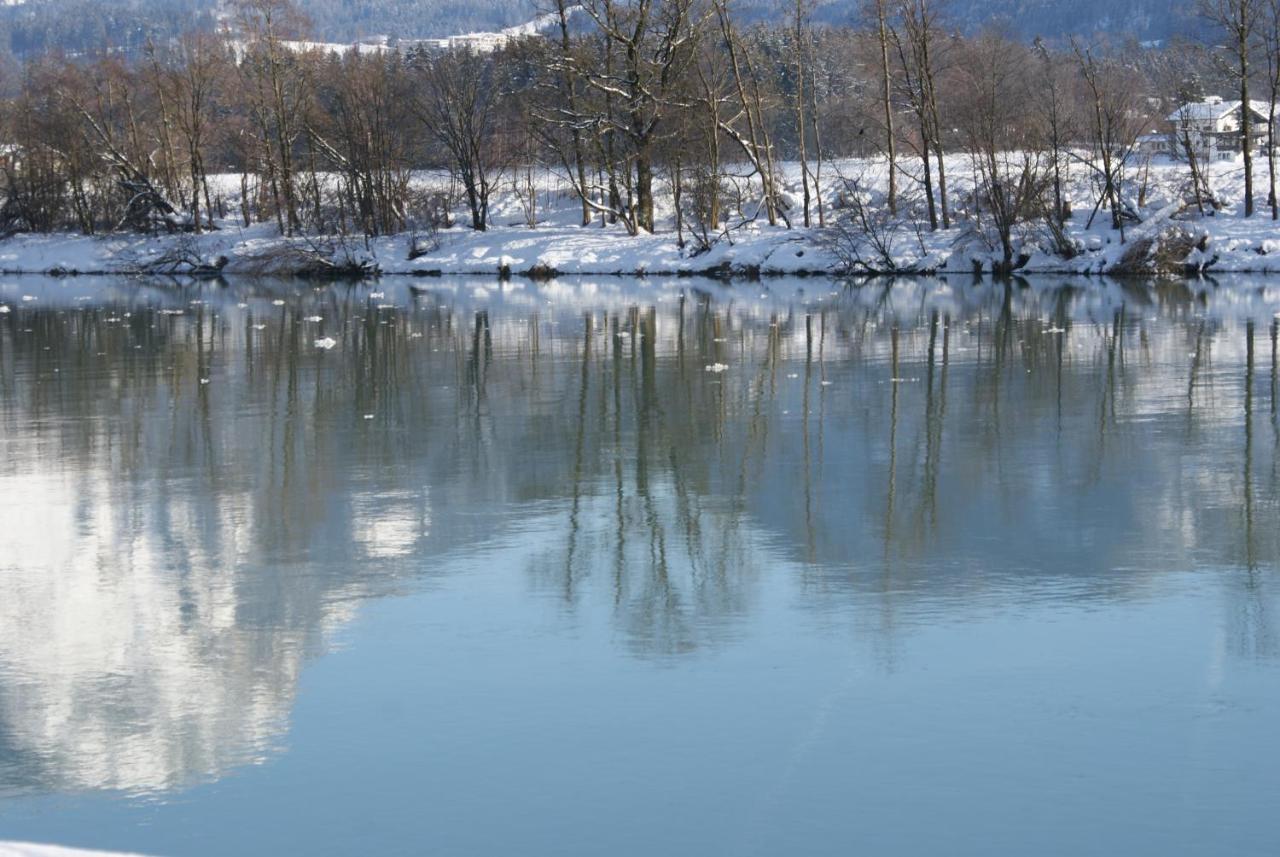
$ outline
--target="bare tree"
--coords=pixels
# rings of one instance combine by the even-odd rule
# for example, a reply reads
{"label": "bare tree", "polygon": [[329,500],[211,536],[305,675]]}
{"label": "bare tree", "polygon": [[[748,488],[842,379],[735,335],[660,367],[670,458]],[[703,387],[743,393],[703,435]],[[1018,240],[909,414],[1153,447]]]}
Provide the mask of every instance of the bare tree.
{"label": "bare tree", "polygon": [[301,226],[294,150],[306,129],[305,117],[313,89],[305,60],[285,45],[286,39],[301,33],[306,23],[291,0],[235,0],[236,23],[248,42],[238,66],[245,96],[257,127],[263,160],[278,225],[283,233],[291,235]]}
{"label": "bare tree", "polygon": [[979,198],[979,213],[975,213],[978,226],[988,221],[1002,257],[993,272],[1006,276],[1018,267],[1017,250],[1018,230],[1041,211],[1047,176],[1043,155],[1025,113],[1025,105],[1031,100],[1033,80],[1030,58],[1021,46],[987,31],[971,41],[965,54],[963,85],[964,102],[957,111],[977,179],[975,193]]}
{"label": "bare tree", "polygon": [[[219,97],[225,93],[230,66],[227,46],[219,37],[204,33],[191,33],[182,37],[163,61],[154,51],[150,57],[157,81],[157,88],[168,105],[164,111],[167,116],[171,114],[184,150],[187,171],[191,185],[190,209],[194,232],[213,225],[214,210],[205,161],[207,150],[212,146],[217,135],[217,110]],[[202,209],[201,194],[205,200]]]}
{"label": "bare tree", "polygon": [[796,144],[802,181],[803,221],[806,228],[811,226],[811,210],[810,173],[807,146],[807,123],[806,110],[810,107],[807,96],[809,69],[812,63],[811,0],[788,0],[788,8],[791,30],[790,38],[795,91],[791,97],[796,129]]}
{"label": "bare tree", "polygon": [[[722,120],[720,128],[738,147],[751,163],[760,180],[764,206],[769,224],[776,225],[780,217],[790,226],[777,186],[773,152],[760,85],[760,81],[751,52],[740,36],[733,20],[728,0],[713,0],[717,22],[727,55],[737,98],[738,111]],[[739,122],[746,120],[746,130],[739,128]]]}
{"label": "bare tree", "polygon": [[654,151],[669,111],[677,106],[671,101],[678,80],[693,59],[696,30],[692,0],[584,0],[582,7],[604,39],[608,56],[617,62],[585,71],[586,85],[610,99],[619,101],[618,113],[608,110],[596,122],[627,142],[626,180],[633,190],[625,209],[617,212],[632,232],[654,230]]}
{"label": "bare tree", "polygon": [[1280,107],[1280,0],[1267,0],[1261,18],[1262,47],[1265,60],[1267,104],[1267,118],[1266,153],[1268,169],[1268,202],[1273,220],[1280,220],[1280,201],[1277,197],[1276,128],[1277,111]]}
{"label": "bare tree", "polygon": [[1121,243],[1125,240],[1124,223],[1130,212],[1126,209],[1122,192],[1128,163],[1143,125],[1143,113],[1139,100],[1137,83],[1131,71],[1114,60],[1095,56],[1092,50],[1073,40],[1072,45],[1086,90],[1088,119],[1085,123],[1091,151],[1085,163],[1094,173],[1100,187],[1099,197],[1088,222],[1092,225],[1093,217],[1102,205],[1107,205],[1112,219],[1112,227],[1120,232]]}
{"label": "bare tree", "polygon": [[448,152],[450,168],[462,183],[470,212],[473,230],[484,231],[488,228],[490,197],[505,159],[496,134],[501,96],[493,58],[462,49],[449,51],[435,56],[420,55],[415,59],[420,71],[420,85],[413,105],[423,129]]}
{"label": "bare tree", "polygon": [[559,34],[558,53],[556,57],[555,68],[560,95],[564,100],[562,108],[555,111],[553,125],[568,125],[570,137],[570,161],[567,165],[576,177],[575,186],[579,193],[582,210],[582,226],[591,225],[592,211],[587,194],[586,159],[583,142],[579,106],[579,82],[580,74],[577,68],[577,57],[570,35],[569,21],[571,9],[564,0],[555,0],[554,10]]}
{"label": "bare tree", "polygon": [[894,125],[894,111],[892,95],[893,83],[889,57],[889,23],[888,0],[868,0],[869,11],[875,22],[875,34],[880,76],[880,102],[883,118],[885,138],[885,147],[888,163],[888,194],[887,199],[890,212],[896,214],[897,210],[897,172],[896,143]]}
{"label": "bare tree", "polygon": [[155,139],[148,131],[151,122],[139,100],[140,86],[135,73],[114,58],[105,58],[89,68],[68,68],[57,84],[56,95],[80,121],[79,132],[87,146],[110,172],[121,195],[122,205],[112,229],[127,227],[146,231],[161,226],[171,230],[185,226],[176,209],[158,186],[154,178],[164,169],[164,158],[157,161]]}
{"label": "bare tree", "polygon": [[1254,200],[1252,143],[1252,112],[1250,96],[1250,85],[1253,74],[1251,60],[1256,48],[1256,31],[1263,13],[1263,0],[1201,0],[1201,7],[1204,14],[1222,29],[1227,39],[1225,51],[1230,61],[1229,67],[1238,89],[1241,106],[1239,129],[1244,168],[1245,217],[1253,216]]}
{"label": "bare tree", "polygon": [[1051,216],[1061,230],[1070,212],[1064,193],[1064,183],[1068,166],[1067,154],[1074,130],[1071,93],[1064,72],[1064,65],[1060,57],[1050,51],[1042,39],[1037,39],[1033,44],[1039,62],[1038,75],[1033,74],[1036,90],[1032,94],[1042,126],[1041,136],[1048,149],[1053,195],[1053,205]]}
{"label": "bare tree", "polygon": [[404,119],[405,107],[412,99],[408,77],[399,54],[363,56],[353,50],[328,66],[321,89],[324,110],[307,126],[313,147],[338,179],[336,221],[343,230],[349,221],[369,237],[396,231],[406,227],[410,176],[413,162],[413,130]]}
{"label": "bare tree", "polygon": [[[902,74],[902,86],[917,120],[921,139],[919,149],[922,160],[924,185],[931,229],[938,229],[940,214],[942,228],[950,228],[946,177],[938,92],[938,56],[942,37],[940,19],[941,0],[900,0],[900,29],[890,30],[890,36],[896,50]],[[931,159],[936,162],[938,199],[935,203]]]}

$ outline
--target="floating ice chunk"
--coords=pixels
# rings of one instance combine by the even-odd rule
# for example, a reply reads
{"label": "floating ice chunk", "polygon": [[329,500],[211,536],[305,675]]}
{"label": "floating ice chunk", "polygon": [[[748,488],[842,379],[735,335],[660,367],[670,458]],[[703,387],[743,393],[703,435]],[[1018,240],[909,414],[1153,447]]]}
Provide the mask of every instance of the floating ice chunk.
{"label": "floating ice chunk", "polygon": [[95,850],[85,850],[48,845],[4,841],[0,841],[0,857],[139,857],[139,855]]}
{"label": "floating ice chunk", "polygon": [[364,414],[363,417],[364,420],[373,420],[375,417],[375,415],[371,413],[367,414]]}
{"label": "floating ice chunk", "polygon": [[322,338],[316,339],[314,343],[315,347],[325,350],[329,350],[333,348],[337,345],[337,341],[330,337],[326,337]]}
{"label": "floating ice chunk", "polygon": [[248,303],[243,302],[239,302],[236,304],[237,308],[244,309],[249,307]]}
{"label": "floating ice chunk", "polygon": [[729,367],[725,364],[721,363],[715,363],[705,367],[706,372],[719,374],[727,371]]}
{"label": "floating ice chunk", "polygon": [[184,311],[180,309],[163,309],[159,311],[159,315],[176,316],[184,315]]}
{"label": "floating ice chunk", "polygon": [[787,376],[788,379],[797,379],[799,378],[799,374],[797,373],[789,373]]}
{"label": "floating ice chunk", "polygon": [[0,305],[0,314],[7,314],[11,312],[10,306],[4,305]]}
{"label": "floating ice chunk", "polygon": [[263,324],[253,324],[253,329],[257,331],[265,330],[267,325]]}
{"label": "floating ice chunk", "polygon": [[286,302],[282,299],[276,299],[271,302],[275,306],[284,306]]}
{"label": "floating ice chunk", "polygon": [[323,317],[316,315],[305,317],[305,321],[313,323],[319,323],[323,321]]}
{"label": "floating ice chunk", "polygon": [[1064,328],[1056,327],[1052,327],[1050,328],[1046,328],[1044,332],[1047,334],[1054,335],[1065,334],[1066,330]]}
{"label": "floating ice chunk", "polygon": [[372,299],[380,299],[385,298],[385,292],[381,291],[374,291],[369,293],[369,297]]}
{"label": "floating ice chunk", "polygon": [[198,382],[202,385],[206,385],[210,383],[210,379],[208,378],[200,378]]}
{"label": "floating ice chunk", "polygon": [[32,295],[23,295],[21,299],[24,302],[31,302],[36,300],[36,297]]}

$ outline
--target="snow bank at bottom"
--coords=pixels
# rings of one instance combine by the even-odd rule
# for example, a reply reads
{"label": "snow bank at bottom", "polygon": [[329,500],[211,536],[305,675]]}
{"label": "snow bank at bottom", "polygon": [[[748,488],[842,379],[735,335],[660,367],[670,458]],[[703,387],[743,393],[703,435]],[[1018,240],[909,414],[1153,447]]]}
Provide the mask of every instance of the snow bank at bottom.
{"label": "snow bank at bottom", "polygon": [[85,850],[48,845],[14,842],[0,842],[0,857],[139,857],[139,855]]}
{"label": "snow bank at bottom", "polygon": [[735,231],[730,240],[722,240],[701,254],[680,246],[674,234],[630,236],[620,228],[547,226],[537,228],[501,227],[480,233],[458,227],[441,233],[428,245],[408,234],[365,239],[361,237],[281,237],[267,224],[244,228],[228,223],[220,230],[199,235],[118,235],[91,237],[70,234],[16,235],[0,241],[0,273],[160,273],[293,274],[311,267],[316,274],[328,267],[336,272],[365,270],[391,274],[561,274],[628,275],[762,271],[772,273],[827,272],[836,264],[801,231],[751,227]]}

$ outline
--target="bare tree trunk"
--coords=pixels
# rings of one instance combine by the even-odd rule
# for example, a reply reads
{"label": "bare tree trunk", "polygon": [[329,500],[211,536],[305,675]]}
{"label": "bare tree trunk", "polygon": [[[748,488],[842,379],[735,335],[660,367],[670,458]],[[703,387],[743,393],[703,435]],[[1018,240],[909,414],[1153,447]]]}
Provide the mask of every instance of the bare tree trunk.
{"label": "bare tree trunk", "polygon": [[577,87],[572,64],[572,48],[568,23],[568,11],[564,0],[556,0],[556,10],[561,39],[562,84],[564,89],[568,109],[572,118],[571,137],[573,168],[576,172],[582,212],[582,227],[590,226],[591,221],[591,209],[587,195],[586,170],[581,131],[577,124],[578,108],[578,100]]}
{"label": "bare tree trunk", "polygon": [[814,187],[816,195],[819,227],[825,227],[825,208],[822,187],[822,167],[825,160],[817,98],[817,84],[816,71],[811,76],[809,91],[815,153],[815,160]]}
{"label": "bare tree trunk", "polygon": [[806,9],[806,0],[793,0],[793,29],[796,81],[797,91],[793,98],[797,136],[798,155],[801,171],[803,207],[803,221],[806,228],[811,227],[811,210],[810,177],[806,147],[806,122],[805,113],[806,105],[805,88],[806,82],[805,59],[808,35],[805,19]]}
{"label": "bare tree trunk", "polygon": [[[724,38],[739,101],[747,122],[747,134],[745,138],[728,122],[722,123],[722,129],[735,139],[760,175],[767,218],[770,225],[777,225],[779,208],[772,167],[771,145],[764,124],[758,80],[751,65],[749,54],[744,50],[732,21],[726,0],[716,0],[715,7],[721,31]],[[753,97],[748,97],[742,65],[746,63],[746,73],[753,81]]]}
{"label": "bare tree trunk", "polygon": [[885,0],[876,0],[876,8],[882,79],[882,105],[884,118],[888,164],[888,206],[891,214],[897,214],[897,180],[896,147],[892,101],[892,80],[889,61],[887,21],[886,17]]}
{"label": "bare tree trunk", "polygon": [[1249,63],[1250,55],[1250,31],[1241,26],[1238,37],[1237,48],[1238,54],[1241,109],[1241,141],[1244,163],[1245,197],[1245,217],[1251,217],[1254,213],[1253,164],[1252,141],[1252,112],[1249,83],[1250,73]]}

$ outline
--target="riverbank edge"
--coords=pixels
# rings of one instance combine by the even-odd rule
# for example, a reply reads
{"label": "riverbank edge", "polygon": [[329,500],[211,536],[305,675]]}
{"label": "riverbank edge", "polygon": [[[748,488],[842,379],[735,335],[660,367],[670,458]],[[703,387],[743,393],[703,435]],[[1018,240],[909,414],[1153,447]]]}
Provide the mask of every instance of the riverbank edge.
{"label": "riverbank edge", "polygon": [[225,276],[264,276],[319,280],[358,281],[389,277],[423,278],[453,276],[547,280],[565,277],[664,277],[751,281],[779,277],[869,278],[945,276],[1043,276],[1212,278],[1217,275],[1280,275],[1280,227],[1257,221],[1220,221],[1216,224],[1161,224],[1161,228],[1135,229],[1124,244],[1110,236],[1090,235],[1070,258],[1031,245],[1008,270],[997,254],[959,229],[913,237],[912,249],[880,264],[852,264],[820,230],[751,229],[694,253],[667,234],[631,236],[616,230],[505,227],[486,232],[449,231],[423,249],[419,237],[408,233],[372,238],[341,236],[286,237],[270,234],[268,227],[217,230],[198,235],[135,235],[19,234],[0,239],[0,274],[8,276],[162,276],[215,279]]}

